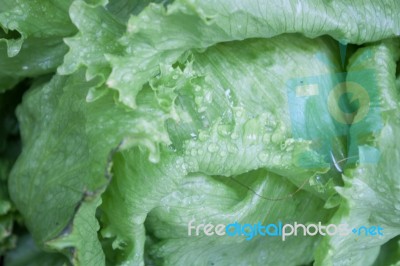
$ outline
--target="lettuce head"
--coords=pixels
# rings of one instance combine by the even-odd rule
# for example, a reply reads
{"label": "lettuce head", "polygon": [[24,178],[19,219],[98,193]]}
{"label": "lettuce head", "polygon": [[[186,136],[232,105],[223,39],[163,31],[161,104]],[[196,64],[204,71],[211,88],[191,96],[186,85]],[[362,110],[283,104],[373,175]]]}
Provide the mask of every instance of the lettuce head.
{"label": "lettuce head", "polygon": [[[400,37],[400,2],[393,0],[322,1],[318,0],[218,0],[107,0],[17,0],[3,0],[0,9],[0,254],[5,265],[79,265],[83,266],[120,265],[345,265],[400,265],[400,80],[399,75]],[[286,238],[256,233],[250,227],[257,224],[350,225],[349,234],[293,234]],[[209,233],[212,225],[241,225],[249,227],[236,235]],[[204,229],[191,229],[202,223]]]}

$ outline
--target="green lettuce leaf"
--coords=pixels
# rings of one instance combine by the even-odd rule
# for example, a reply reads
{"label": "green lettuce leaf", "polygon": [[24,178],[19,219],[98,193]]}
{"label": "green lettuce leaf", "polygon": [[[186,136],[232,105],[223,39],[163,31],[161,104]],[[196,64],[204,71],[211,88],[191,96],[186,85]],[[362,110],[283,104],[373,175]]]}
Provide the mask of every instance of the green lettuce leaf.
{"label": "green lettuce leaf", "polygon": [[380,246],[390,239],[400,234],[400,182],[398,177],[400,161],[399,153],[400,145],[399,139],[400,129],[399,109],[398,102],[399,96],[395,86],[396,61],[399,57],[398,43],[389,41],[381,43],[373,44],[358,50],[350,60],[348,68],[349,76],[355,71],[362,69],[374,69],[377,82],[377,90],[379,94],[379,105],[371,104],[370,109],[381,108],[382,129],[366,134],[360,134],[369,128],[374,129],[379,121],[372,119],[361,125],[356,123],[350,126],[350,141],[357,144],[358,163],[355,168],[348,168],[343,176],[345,183],[344,188],[336,188],[345,200],[330,222],[338,223],[346,223],[352,226],[368,226],[378,225],[384,228],[384,235],[375,237],[361,235],[335,236],[325,238],[323,243],[316,253],[316,265],[372,265],[378,255]]}
{"label": "green lettuce leaf", "polygon": [[0,30],[7,34],[11,31],[18,34],[15,36],[5,36],[0,33],[0,43],[7,43],[7,53],[10,58],[18,54],[25,39],[30,37],[37,38],[52,38],[57,37],[61,38],[67,36],[72,35],[76,30],[71,21],[68,15],[68,8],[72,2],[71,0],[61,1],[49,1],[43,2],[36,0],[32,1],[28,0],[10,1],[12,0],[3,0],[0,9]]}
{"label": "green lettuce leaf", "polygon": [[108,56],[112,66],[112,73],[107,82],[109,86],[119,91],[119,100],[134,109],[136,103],[135,96],[141,88],[148,80],[159,72],[159,63],[172,64],[186,51],[192,49],[203,49],[218,43],[251,38],[269,38],[284,33],[299,32],[310,38],[328,34],[343,43],[354,43],[358,44],[375,41],[400,35],[400,20],[397,14],[400,9],[400,3],[392,1],[377,9],[374,0],[366,0],[354,2],[322,2],[317,0],[304,2],[293,0],[276,3],[276,1],[247,1],[243,3],[239,1],[217,1],[176,0],[165,9],[162,5],[152,4],[137,16],[131,17],[127,26],[127,32],[120,42],[125,48],[125,54],[121,56],[116,55]]}
{"label": "green lettuce leaf", "polygon": [[28,234],[18,239],[18,247],[5,255],[4,265],[9,266],[51,266],[64,266],[68,265],[65,257],[59,254],[53,253],[47,253],[39,249],[33,240]]}
{"label": "green lettuce leaf", "polygon": [[392,239],[381,247],[379,255],[377,259],[374,263],[374,266],[383,265],[385,265],[396,266],[400,264],[400,243],[399,239],[400,237],[397,237]]}
{"label": "green lettuce leaf", "polygon": [[75,37],[65,39],[66,44],[71,48],[65,57],[64,64],[58,68],[58,72],[63,75],[73,73],[81,66],[87,67],[87,79],[89,80],[98,75],[102,76],[103,80],[107,78],[110,71],[110,67],[108,63],[105,59],[105,54],[113,53],[117,53],[122,50],[121,47],[115,40],[121,37],[125,29],[125,25],[121,23],[109,12],[103,6],[91,6],[82,1],[76,1],[71,5],[70,12],[72,21],[80,31]]}
{"label": "green lettuce leaf", "polygon": [[[146,155],[138,149],[121,152],[114,160],[114,178],[104,194],[101,208],[102,236],[113,240],[106,249],[115,249],[112,264],[144,265],[146,256],[165,265],[204,265],[208,263],[219,265],[231,265],[235,263],[294,265],[298,262],[309,263],[319,238],[297,238],[287,243],[262,237],[247,243],[243,239],[207,238],[192,239],[186,235],[188,222],[193,218],[199,221],[227,224],[236,220],[250,223],[265,222],[277,222],[278,218],[291,222],[298,218],[305,222],[326,222],[333,210],[323,210],[325,200],[334,193],[333,186],[339,181],[324,153],[314,150],[312,137],[333,136],[340,135],[331,118],[319,120],[315,111],[316,122],[309,140],[294,139],[287,99],[287,81],[294,77],[325,76],[324,82],[331,84],[336,79],[335,72],[341,70],[335,43],[329,38],[308,39],[298,35],[284,35],[266,40],[258,39],[216,45],[203,52],[194,52],[188,55],[172,68],[162,64],[160,75],[150,80],[149,84],[159,96],[169,91],[176,94],[174,109],[179,119],[167,121],[167,129],[173,145],[161,149],[160,163],[153,164],[148,161]],[[303,154],[312,154],[314,168],[306,169],[300,159]],[[273,256],[274,252],[284,248],[290,256]],[[313,68],[298,68],[298,66],[312,61]],[[316,109],[325,103],[314,103],[309,107]],[[242,253],[253,249],[253,254],[246,257]],[[148,240],[149,235],[154,235],[154,245]],[[337,149],[345,148],[339,140]],[[235,250],[231,256],[221,254],[230,254],[227,250]],[[214,252],[211,246],[219,247]],[[266,251],[265,246],[269,247],[270,253]]]}
{"label": "green lettuce leaf", "polygon": [[[110,177],[108,170],[114,150],[128,148],[135,144],[148,151],[147,156],[153,161],[158,161],[158,143],[170,143],[163,122],[171,115],[160,109],[153,93],[141,93],[142,108],[135,111],[128,110],[124,107],[115,104],[112,93],[93,103],[86,103],[85,96],[89,87],[96,86],[97,80],[86,82],[84,69],[71,76],[62,77],[57,75],[49,81],[41,80],[34,84],[32,89],[24,95],[23,103],[17,111],[21,129],[22,141],[25,148],[16,163],[10,177],[10,191],[13,200],[25,219],[27,227],[40,247],[48,249],[62,249],[73,261],[77,261],[82,265],[100,265],[102,251],[97,238],[97,222],[94,215],[98,202],[98,197],[107,185]],[[85,244],[86,239],[92,239],[91,245]]]}
{"label": "green lettuce leaf", "polygon": [[74,34],[76,30],[68,15],[68,9],[72,1],[47,1],[42,3],[41,1],[12,1],[6,0],[1,2],[0,13],[0,93],[15,86],[19,81],[26,77],[34,77],[52,72],[62,63],[64,54],[67,52],[67,47],[63,42],[62,38]]}
{"label": "green lettuce leaf", "polygon": [[[122,55],[124,50],[123,46],[116,41],[125,33],[127,21],[130,15],[136,15],[151,2],[162,2],[158,1],[141,0],[137,1],[118,1],[114,0],[108,2],[103,6],[99,3],[95,4],[93,3],[89,4],[83,1],[77,1],[73,2],[69,11],[72,21],[79,31],[74,37],[64,39],[65,43],[70,47],[70,51],[66,55],[63,63],[58,69],[58,73],[62,75],[70,74],[77,70],[81,65],[87,67],[86,78],[89,80],[98,75],[105,82],[111,72],[110,63],[106,60],[107,54]],[[94,100],[105,94],[107,90],[94,87],[89,90],[88,99]]]}
{"label": "green lettuce leaf", "polygon": [[[314,263],[318,265],[362,265],[395,264],[398,254],[388,257],[389,252],[398,248],[397,237],[400,233],[399,137],[400,131],[399,94],[400,2],[392,0],[377,3],[373,0],[343,1],[311,1],[165,0],[78,0],[74,1],[4,0],[0,6],[0,206],[0,254],[15,245],[15,221],[26,226],[32,237],[21,236],[16,249],[6,255],[6,265],[248,265],[294,265]],[[360,236],[298,237],[285,240],[256,236],[251,242],[239,237],[188,237],[187,225],[193,219],[198,223],[294,223],[347,223],[352,226],[381,225],[384,229],[384,236],[371,238]],[[364,113],[351,114],[354,107],[366,98],[349,95],[332,107],[330,88],[357,80],[360,72],[373,74],[360,77],[376,85],[377,101],[370,95],[369,109],[372,115],[360,123],[355,123]],[[9,122],[15,106],[3,92],[19,92],[29,87],[17,112],[19,124]],[[14,165],[19,149],[18,129],[20,128],[23,150]],[[10,137],[18,139],[14,144]]]}
{"label": "green lettuce leaf", "polygon": [[20,81],[25,78],[31,78],[54,72],[63,61],[63,57],[67,51],[67,47],[60,38],[28,38],[23,43],[20,51],[16,56],[10,57],[7,54],[7,47],[5,43],[0,42],[0,78],[2,81],[0,84],[0,92],[12,88]]}
{"label": "green lettuce leaf", "polygon": [[[242,238],[216,237],[188,237],[187,232],[187,225],[193,218],[199,223],[228,223],[238,221],[243,223],[274,222],[281,220],[293,223],[295,218],[300,222],[326,221],[330,215],[328,210],[323,210],[324,201],[306,192],[300,192],[290,199],[285,197],[298,189],[281,176],[275,175],[263,170],[252,171],[238,176],[231,176],[236,180],[240,180],[240,184],[216,172],[214,176],[200,173],[188,173],[183,158],[176,158],[172,152],[166,152],[160,164],[152,166],[139,150],[124,152],[115,158],[115,175],[109,189],[104,195],[102,209],[106,212],[105,229],[101,232],[107,237],[117,236],[113,244],[114,253],[118,253],[111,264],[144,265],[144,250],[151,261],[166,265],[203,265],[207,264],[226,265],[245,263],[261,264],[272,263],[279,265],[295,265],[300,262],[307,263],[311,261],[314,246],[319,242],[319,238],[301,237],[293,238],[284,242],[280,239],[257,237],[251,241],[246,241]],[[280,249],[285,249],[290,256],[278,256]],[[146,239],[146,235],[154,238],[152,242]],[[252,187],[250,192],[243,184]],[[283,200],[268,200],[268,198],[277,199]]]}

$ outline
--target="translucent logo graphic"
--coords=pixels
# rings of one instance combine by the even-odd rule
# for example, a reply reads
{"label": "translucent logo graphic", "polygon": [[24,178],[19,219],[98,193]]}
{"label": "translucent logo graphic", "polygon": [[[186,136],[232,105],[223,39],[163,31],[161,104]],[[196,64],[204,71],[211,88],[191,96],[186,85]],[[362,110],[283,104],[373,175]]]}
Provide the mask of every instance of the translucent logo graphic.
{"label": "translucent logo graphic", "polygon": [[227,225],[223,224],[219,224],[215,225],[211,223],[203,224],[205,223],[195,224],[195,218],[188,222],[187,231],[188,236],[215,236],[244,237],[247,242],[257,237],[276,237],[281,238],[282,241],[286,241],[289,237],[304,236],[332,236],[337,235],[345,237],[351,235],[358,236],[375,237],[384,236],[384,228],[379,225],[373,225],[367,226],[363,225],[359,226],[351,226],[345,223],[339,224],[324,224],[321,222],[304,224],[296,222],[292,223],[283,223],[281,220],[276,223],[268,223],[266,224],[262,222],[253,223],[240,223],[236,221]]}
{"label": "translucent logo graphic", "polygon": [[[369,113],[370,100],[368,92],[359,84],[354,82],[345,82],[337,85],[329,94],[327,103],[329,112],[332,117],[337,121],[344,124],[354,124],[360,122]],[[339,104],[341,97],[346,96],[346,94],[350,95],[348,99],[350,104],[359,101],[359,107],[357,111],[350,112],[350,113],[342,111],[342,110]]]}
{"label": "translucent logo graphic", "polygon": [[[289,80],[287,84],[288,103],[289,107],[293,137],[299,139],[312,140],[315,144],[314,151],[325,156],[325,162],[328,163],[332,161],[332,151],[337,149],[339,144],[346,145],[345,150],[347,150],[348,163],[353,163],[361,159],[366,163],[375,163],[377,159],[376,155],[377,151],[373,151],[374,156],[359,158],[357,142],[365,135],[375,132],[381,129],[382,125],[379,108],[379,93],[374,70],[370,69],[365,70],[306,77],[301,77]],[[306,159],[312,157],[310,154],[304,154],[304,161],[300,162],[304,167],[309,168],[316,167],[317,162]]]}

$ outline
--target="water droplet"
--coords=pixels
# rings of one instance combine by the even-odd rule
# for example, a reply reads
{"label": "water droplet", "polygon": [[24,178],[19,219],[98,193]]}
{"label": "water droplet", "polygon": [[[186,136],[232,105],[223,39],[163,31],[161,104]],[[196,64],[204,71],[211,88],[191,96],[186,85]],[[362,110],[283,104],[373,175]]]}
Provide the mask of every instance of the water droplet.
{"label": "water droplet", "polygon": [[256,119],[252,119],[248,121],[247,121],[245,125],[244,124],[243,142],[247,145],[251,145],[257,142],[258,138],[259,127],[258,126],[258,122]]}
{"label": "water droplet", "polygon": [[190,133],[190,135],[193,140],[197,140],[197,134],[193,133]]}
{"label": "water droplet", "polygon": [[236,109],[235,115],[239,118],[241,118],[243,116],[244,112],[242,109],[238,109],[237,111]]}
{"label": "water droplet", "polygon": [[187,164],[189,167],[193,167],[194,165],[194,164],[193,160],[189,160],[188,159]]}
{"label": "water droplet", "polygon": [[231,132],[231,126],[229,125],[219,125],[217,129],[217,130],[219,134],[220,135],[224,137],[229,135],[231,134],[230,130]]}
{"label": "water droplet", "polygon": [[[209,122],[207,117],[204,115],[201,116],[201,117],[203,124],[204,127],[208,127],[209,126]],[[200,113],[200,110],[199,111]]]}
{"label": "water droplet", "polygon": [[218,151],[219,147],[217,144],[213,143],[211,143],[210,145],[209,143],[208,150],[209,152],[213,153],[217,151]]}
{"label": "water droplet", "polygon": [[282,143],[281,141],[280,147],[281,151],[285,150],[287,148],[287,144],[284,140]]}
{"label": "water droplet", "polygon": [[233,105],[233,102],[231,94],[231,90],[230,89],[226,89],[225,91],[225,95],[228,100],[229,104],[232,108]]}
{"label": "water droplet", "polygon": [[258,155],[258,159],[262,162],[264,162],[264,163],[268,161],[268,153],[267,153],[264,151],[263,151]]}
{"label": "water droplet", "polygon": [[265,144],[269,144],[271,140],[271,138],[270,134],[264,134],[262,138],[263,143]]}
{"label": "water droplet", "polygon": [[210,138],[209,134],[203,131],[200,132],[198,137],[200,141],[205,141]]}
{"label": "water droplet", "polygon": [[235,153],[239,150],[238,149],[235,144],[234,144],[231,143],[227,144],[227,149],[229,153]]}
{"label": "water droplet", "polygon": [[272,164],[277,165],[281,164],[281,157],[277,155],[275,156],[273,156],[272,160]]}
{"label": "water droplet", "polygon": [[239,135],[235,132],[234,131],[231,135],[231,137],[234,141],[235,140],[239,138]]}
{"label": "water droplet", "polygon": [[203,102],[203,97],[201,96],[196,96],[195,98],[195,102],[198,107],[202,107],[201,106]]}
{"label": "water droplet", "polygon": [[183,204],[185,205],[189,205],[193,202],[192,201],[190,197],[187,197],[183,198]]}
{"label": "water droplet", "polygon": [[128,82],[132,80],[133,76],[131,73],[127,73],[122,76],[122,80],[125,82]]}
{"label": "water droplet", "polygon": [[211,91],[207,91],[209,92],[205,93],[204,98],[204,102],[209,104],[210,103],[212,102],[212,95]]}
{"label": "water droplet", "polygon": [[271,137],[271,141],[274,143],[279,143],[282,139],[283,135],[279,132],[277,131],[273,133]]}

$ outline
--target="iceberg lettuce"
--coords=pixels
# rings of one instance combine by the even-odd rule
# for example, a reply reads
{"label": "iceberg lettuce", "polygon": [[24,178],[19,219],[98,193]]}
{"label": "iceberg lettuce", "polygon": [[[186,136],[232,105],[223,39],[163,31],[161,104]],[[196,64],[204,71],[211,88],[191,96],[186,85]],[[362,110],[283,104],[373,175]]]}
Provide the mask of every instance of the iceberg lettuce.
{"label": "iceberg lettuce", "polygon": [[[289,0],[280,2],[265,0],[232,1],[186,0],[164,1],[129,0],[51,1],[45,2],[22,0],[15,2],[6,0],[0,8],[0,172],[0,250],[6,265],[144,265],[333,265],[394,265],[400,262],[398,239],[400,232],[400,115],[399,110],[400,2],[387,0],[379,2],[371,0],[347,1]],[[298,235],[285,239],[258,235],[247,241],[245,237],[188,235],[190,221],[206,224],[256,223],[348,224],[354,227],[384,227],[384,235]],[[20,135],[16,144],[10,144],[10,131],[5,122],[15,110],[18,121],[12,136]],[[16,109],[10,99],[20,104]]]}

